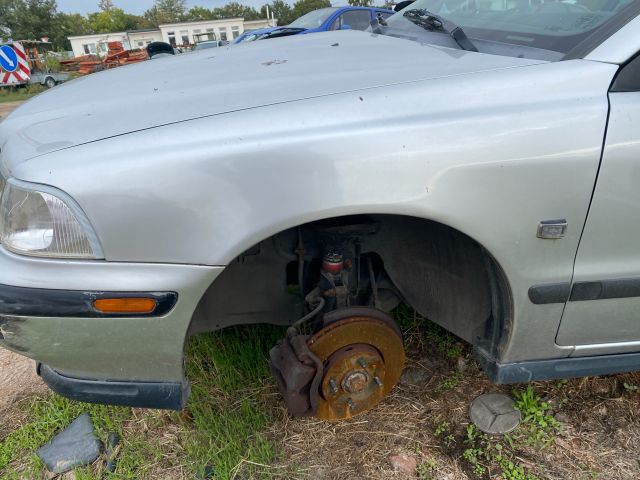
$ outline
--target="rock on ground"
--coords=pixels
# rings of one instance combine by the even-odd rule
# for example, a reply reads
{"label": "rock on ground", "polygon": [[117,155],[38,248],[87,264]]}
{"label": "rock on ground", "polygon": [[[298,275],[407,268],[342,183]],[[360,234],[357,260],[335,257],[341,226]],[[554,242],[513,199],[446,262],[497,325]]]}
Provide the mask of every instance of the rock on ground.
{"label": "rock on ground", "polygon": [[402,454],[389,457],[389,461],[394,470],[408,475],[415,475],[417,467],[417,462],[416,458],[408,455]]}

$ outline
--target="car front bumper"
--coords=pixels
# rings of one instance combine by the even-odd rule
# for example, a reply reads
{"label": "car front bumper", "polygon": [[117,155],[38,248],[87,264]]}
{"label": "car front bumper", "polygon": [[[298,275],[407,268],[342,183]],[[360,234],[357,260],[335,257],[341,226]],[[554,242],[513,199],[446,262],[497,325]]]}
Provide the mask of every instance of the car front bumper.
{"label": "car front bumper", "polygon": [[[202,295],[224,267],[189,265],[119,263],[100,261],[68,261],[31,258],[13,254],[0,247],[0,345],[40,362],[39,371],[50,386],[61,394],[82,400],[164,408],[178,408],[182,402],[175,402],[176,392],[186,392],[186,383],[183,377],[183,360],[184,344],[192,315]],[[104,316],[91,311],[89,299],[121,293],[136,293],[174,299],[150,314],[134,316]],[[164,407],[144,400],[145,396],[164,395],[169,399]],[[117,401],[107,385],[128,393],[129,401]],[[91,395],[83,395],[82,391],[90,391]],[[162,388],[163,383],[173,394]]]}

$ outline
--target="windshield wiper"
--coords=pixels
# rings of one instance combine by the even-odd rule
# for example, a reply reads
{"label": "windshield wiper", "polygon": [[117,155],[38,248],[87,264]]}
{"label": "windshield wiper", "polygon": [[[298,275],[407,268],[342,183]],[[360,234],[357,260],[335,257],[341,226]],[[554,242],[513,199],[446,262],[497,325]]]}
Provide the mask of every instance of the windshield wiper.
{"label": "windshield wiper", "polygon": [[449,34],[453,39],[462,49],[475,52],[479,51],[460,27],[451,21],[432,13],[425,9],[412,9],[403,13],[403,16],[413,23],[429,31],[437,31]]}

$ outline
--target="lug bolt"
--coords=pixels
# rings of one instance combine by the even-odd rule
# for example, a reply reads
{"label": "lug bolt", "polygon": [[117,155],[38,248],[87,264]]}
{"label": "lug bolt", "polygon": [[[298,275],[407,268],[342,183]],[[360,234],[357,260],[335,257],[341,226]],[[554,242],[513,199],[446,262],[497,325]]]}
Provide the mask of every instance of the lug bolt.
{"label": "lug bolt", "polygon": [[329,383],[331,391],[333,394],[337,394],[338,392],[338,387],[336,382],[334,379],[330,379]]}
{"label": "lug bolt", "polygon": [[378,387],[382,388],[383,386],[383,384],[379,377],[377,375],[375,376],[374,377],[374,382],[376,383]]}
{"label": "lug bolt", "polygon": [[355,408],[355,404],[354,403],[351,399],[352,398],[348,398],[346,401],[347,404],[350,409],[354,409]]}
{"label": "lug bolt", "polygon": [[363,358],[359,358],[357,362],[363,369],[366,369],[367,367],[367,365],[364,359]]}

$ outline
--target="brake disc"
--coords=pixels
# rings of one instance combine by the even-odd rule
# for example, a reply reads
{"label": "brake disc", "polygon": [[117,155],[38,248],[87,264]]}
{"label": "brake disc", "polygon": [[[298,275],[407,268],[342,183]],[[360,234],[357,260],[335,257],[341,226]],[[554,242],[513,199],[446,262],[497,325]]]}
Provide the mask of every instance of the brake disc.
{"label": "brake disc", "polygon": [[320,388],[317,417],[326,420],[336,420],[349,418],[373,408],[388,394],[398,381],[404,366],[404,350],[402,338],[392,318],[377,311],[371,315],[363,315],[365,309],[358,309],[358,315],[344,318],[331,322],[307,340],[308,348],[324,363],[324,373]]}

